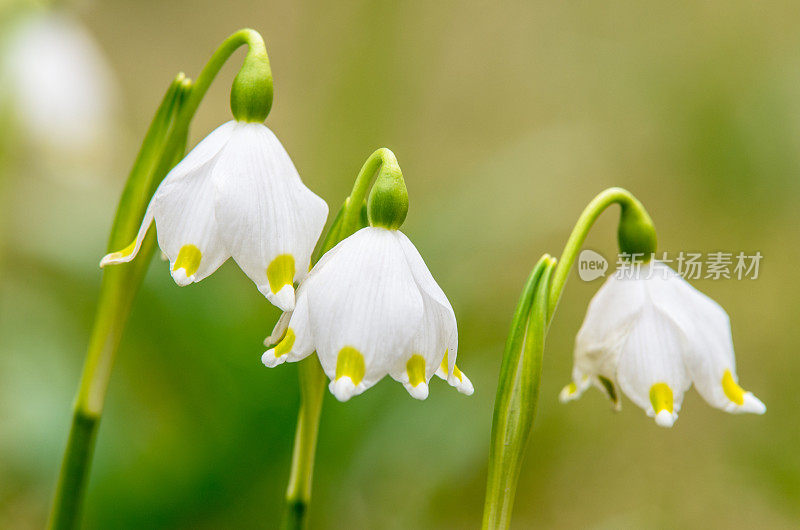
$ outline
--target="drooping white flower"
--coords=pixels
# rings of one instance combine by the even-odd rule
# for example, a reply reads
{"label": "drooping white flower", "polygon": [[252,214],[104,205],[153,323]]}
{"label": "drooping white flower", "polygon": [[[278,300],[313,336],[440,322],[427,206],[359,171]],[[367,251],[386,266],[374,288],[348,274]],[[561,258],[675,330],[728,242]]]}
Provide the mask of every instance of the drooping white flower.
{"label": "drooping white flower", "polygon": [[100,150],[98,144],[114,130],[117,87],[111,68],[96,41],[79,21],[63,13],[43,13],[22,18],[11,31],[3,44],[1,93],[11,102],[16,119],[32,139],[45,146],[73,156]]}
{"label": "drooping white flower", "polygon": [[302,281],[309,269],[310,257],[327,217],[328,205],[303,184],[290,158],[274,134],[264,124],[230,121],[219,127],[198,144],[165,178],[153,196],[136,239],[131,245],[102,259],[101,266],[130,261],[135,256],[150,225],[155,220],[159,246],[169,259],[171,274],[179,286],[200,281],[214,271],[231,256],[271,302],[285,311],[292,310],[295,304],[294,282]]}
{"label": "drooping white flower", "polygon": [[458,345],[456,317],[447,298],[432,276],[416,248],[402,232],[378,227],[367,227],[348,237],[322,257],[299,288],[295,310],[282,316],[266,344],[278,344],[263,354],[261,362],[270,367],[286,362],[299,361],[316,351],[324,371],[331,381],[330,390],[341,402],[371,387],[387,374],[404,385],[408,392],[417,399],[428,398],[428,381],[435,373],[467,396],[474,391],[471,382],[455,365]]}
{"label": "drooping white flower", "polygon": [[620,270],[608,279],[591,301],[583,324],[577,335],[574,356],[573,381],[560,392],[561,402],[576,399],[592,384],[603,390],[619,409],[620,403],[619,388],[662,427],[671,427],[677,418],[684,394],[693,383],[701,395],[710,405],[732,413],[765,413],[766,407],[757,397],[738,386],[730,323],[727,313],[714,301],[694,288],[666,264],[654,260],[629,274]]}

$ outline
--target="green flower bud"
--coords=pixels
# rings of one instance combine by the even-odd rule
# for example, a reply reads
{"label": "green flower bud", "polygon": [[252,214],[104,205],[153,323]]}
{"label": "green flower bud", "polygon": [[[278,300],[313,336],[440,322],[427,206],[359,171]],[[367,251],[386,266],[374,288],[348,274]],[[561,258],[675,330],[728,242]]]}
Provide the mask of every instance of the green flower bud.
{"label": "green flower bud", "polygon": [[621,213],[618,231],[618,240],[620,252],[624,254],[636,255],[643,258],[646,263],[656,251],[657,241],[655,229],[651,219],[641,203],[633,198],[631,203],[621,202]]}
{"label": "green flower bud", "polygon": [[262,43],[262,46],[251,46],[240,70],[234,80],[230,96],[230,104],[233,115],[237,121],[262,123],[266,118],[271,108],[273,97],[273,89],[272,76],[268,57]]}
{"label": "green flower bud", "polygon": [[399,229],[406,217],[408,209],[408,192],[400,169],[395,160],[395,164],[389,164],[385,163],[382,165],[375,183],[372,188],[368,200],[368,216],[370,225],[394,230]]}

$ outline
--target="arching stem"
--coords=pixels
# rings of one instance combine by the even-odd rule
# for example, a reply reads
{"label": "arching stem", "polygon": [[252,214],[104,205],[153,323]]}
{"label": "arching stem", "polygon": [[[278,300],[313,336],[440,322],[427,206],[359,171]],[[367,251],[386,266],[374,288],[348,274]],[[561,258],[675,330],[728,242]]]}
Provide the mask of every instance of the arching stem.
{"label": "arching stem", "polygon": [[[112,367],[134,300],[145,274],[155,247],[155,236],[151,233],[143,243],[136,261],[104,269],[98,304],[79,386],[73,407],[73,418],[47,528],[62,530],[78,527],[99,422],[102,412]],[[128,179],[118,206],[109,241],[109,251],[124,247],[136,234],[147,206],[155,190],[171,168],[183,158],[190,123],[213,80],[232,53],[243,44],[250,46],[246,60],[260,63],[262,71],[266,53],[263,39],[256,31],[245,29],[232,34],[216,51],[193,84],[181,73],[171,84],[149,128]]]}
{"label": "arching stem", "polygon": [[632,194],[621,188],[610,188],[597,195],[584,209],[570,235],[558,263],[545,253],[534,268],[524,288],[515,312],[504,352],[494,410],[483,523],[483,530],[507,529],[510,524],[518,477],[534,423],[541,379],[541,368],[546,335],[570,271],[591,228],[602,212],[612,204],[621,204],[621,213],[618,236],[621,251],[649,256],[655,249],[655,230],[648,214],[642,205]]}
{"label": "arching stem", "polygon": [[614,204],[621,204],[621,223],[625,215],[644,220],[645,225],[649,224],[649,228],[654,232],[652,221],[641,203],[629,192],[623,188],[613,187],[603,191],[593,198],[582,212],[571,233],[563,250],[554,273],[550,289],[548,309],[548,315],[550,319],[557,306],[566,283],[570,271],[593,224],[602,213],[610,206]]}

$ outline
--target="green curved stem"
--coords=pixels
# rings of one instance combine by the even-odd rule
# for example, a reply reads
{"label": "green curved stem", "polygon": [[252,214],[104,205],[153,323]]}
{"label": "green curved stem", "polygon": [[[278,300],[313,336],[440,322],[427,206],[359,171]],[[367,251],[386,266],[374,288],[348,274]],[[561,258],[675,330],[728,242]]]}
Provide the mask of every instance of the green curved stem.
{"label": "green curved stem", "polygon": [[289,529],[301,529],[307,527],[307,511],[310,504],[315,456],[321,413],[327,378],[315,355],[301,361],[298,367],[301,391],[301,402],[295,436],[289,483],[287,489],[285,511],[283,519],[283,527]]}
{"label": "green curved stem", "polygon": [[[307,510],[310,503],[315,456],[322,406],[327,378],[315,355],[299,362],[298,373],[300,382],[301,400],[294,442],[290,473],[286,494],[286,501],[283,519],[283,527],[289,529],[298,529],[305,528],[307,524]],[[347,201],[339,211],[327,233],[313,261],[315,262],[326,252],[335,246],[341,239],[343,219],[347,209]]]}
{"label": "green curved stem", "polygon": [[621,216],[628,214],[639,216],[649,222],[650,218],[643,206],[631,193],[622,188],[612,187],[601,192],[588,204],[581,214],[572,231],[564,248],[553,276],[550,291],[548,309],[548,318],[551,318],[557,306],[568,278],[569,273],[593,224],[606,209],[613,204],[621,204]]}
{"label": "green curved stem", "polygon": [[649,216],[641,203],[626,190],[619,188],[610,188],[597,195],[583,211],[570,235],[558,263],[546,253],[535,266],[523,291],[513,319],[503,358],[494,410],[483,524],[485,530],[507,529],[510,524],[518,477],[535,418],[545,339],[556,308],[571,269],[592,226],[601,213],[612,204],[621,204],[620,230],[618,234],[620,247],[637,251],[655,251],[655,231]]}
{"label": "green curved stem", "polygon": [[[165,151],[170,152],[178,147],[182,141],[187,135],[190,124],[201,102],[208,90],[212,82],[224,64],[237,49],[243,45],[248,44],[248,52],[245,58],[245,62],[249,61],[252,56],[266,56],[265,44],[259,33],[251,29],[242,29],[229,36],[218,48],[206,64],[197,78],[184,106],[176,117],[174,127],[165,144]],[[173,166],[169,160],[163,159],[156,172],[166,174]],[[120,242],[121,246],[129,243],[132,237]],[[155,183],[152,192],[158,185],[160,181]],[[144,212],[143,209],[139,219],[143,218]]]}
{"label": "green curved stem", "polygon": [[[112,366],[132,304],[134,296],[143,277],[155,247],[155,237],[151,234],[144,242],[140,251],[145,254],[134,262],[104,270],[98,304],[79,386],[73,407],[73,418],[47,528],[58,529],[69,529],[77,527],[94,447],[94,442]],[[186,90],[191,86],[180,73],[170,86],[152,122],[130,174],[112,231],[109,246],[113,248],[122,233],[139,228],[130,218],[134,215],[136,198],[146,194],[158,159],[166,154],[163,147],[166,133]]]}
{"label": "green curved stem", "polygon": [[[289,482],[287,487],[283,523],[284,529],[302,529],[308,527],[307,513],[311,498],[314,465],[319,425],[327,378],[316,356],[312,356],[300,362],[298,367],[301,393],[301,400],[294,442]],[[361,227],[366,226],[362,194],[361,208],[352,207],[356,202],[348,198],[336,216],[317,253],[314,262],[346,237]],[[355,225],[348,230],[344,226],[349,214]]]}
{"label": "green curved stem", "polygon": [[[101,416],[112,367],[136,294],[145,274],[155,247],[155,236],[151,230],[141,247],[137,259],[130,263],[105,268],[95,317],[79,386],[73,407],[73,418],[48,524],[51,529],[72,529],[77,527],[87,482],[97,428]],[[237,48],[244,44],[249,46],[248,56],[265,54],[264,43],[256,31],[245,29],[233,34],[218,48],[193,84],[180,73],[171,84],[150,126],[129,176],[119,204],[109,240],[109,252],[124,247],[135,237],[147,206],[155,190],[171,168],[183,157],[190,123],[209,87],[222,66]]]}
{"label": "green curved stem", "polygon": [[398,178],[402,179],[402,174],[396,158],[393,152],[387,148],[379,148],[370,155],[359,172],[354,184],[352,191],[345,204],[345,212],[342,224],[343,239],[358,230],[360,219],[361,205],[363,205],[370,185],[376,175],[385,174],[393,179]]}

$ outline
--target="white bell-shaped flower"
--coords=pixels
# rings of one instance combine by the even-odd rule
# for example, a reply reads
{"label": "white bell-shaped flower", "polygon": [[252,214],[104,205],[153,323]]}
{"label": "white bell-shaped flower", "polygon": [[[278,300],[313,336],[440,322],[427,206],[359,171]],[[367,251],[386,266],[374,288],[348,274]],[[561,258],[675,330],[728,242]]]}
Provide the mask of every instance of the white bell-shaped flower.
{"label": "white bell-shaped flower", "polygon": [[402,232],[378,227],[367,227],[346,238],[322,257],[299,288],[295,310],[282,316],[266,344],[277,344],[262,355],[262,362],[270,368],[284,362],[299,361],[316,351],[323,369],[331,381],[329,389],[342,402],[371,387],[388,374],[403,385],[414,398],[427,399],[429,381],[435,373],[467,396],[474,391],[471,382],[455,365],[457,353],[457,324],[453,310],[447,298],[432,276],[416,248]]}
{"label": "white bell-shaped flower", "polygon": [[204,279],[231,256],[271,302],[285,311],[292,310],[295,304],[294,282],[300,282],[308,272],[311,254],[327,218],[328,205],[304,185],[288,155],[275,135],[264,124],[231,121],[219,127],[198,144],[165,178],[153,196],[136,239],[131,245],[102,259],[101,266],[129,261],[134,258],[151,223],[155,220],[159,246],[170,262],[171,273],[176,283],[183,286]]}
{"label": "white bell-shaped flower", "polygon": [[665,263],[653,261],[627,271],[619,270],[607,280],[591,301],[584,322],[577,335],[574,356],[573,381],[560,392],[561,402],[576,399],[592,384],[604,391],[618,409],[620,405],[619,389],[663,427],[671,427],[676,419],[684,394],[693,383],[701,395],[710,405],[732,413],[747,412],[761,414],[767,409],[757,397],[738,386],[730,323],[727,313],[715,302],[694,288]]}

